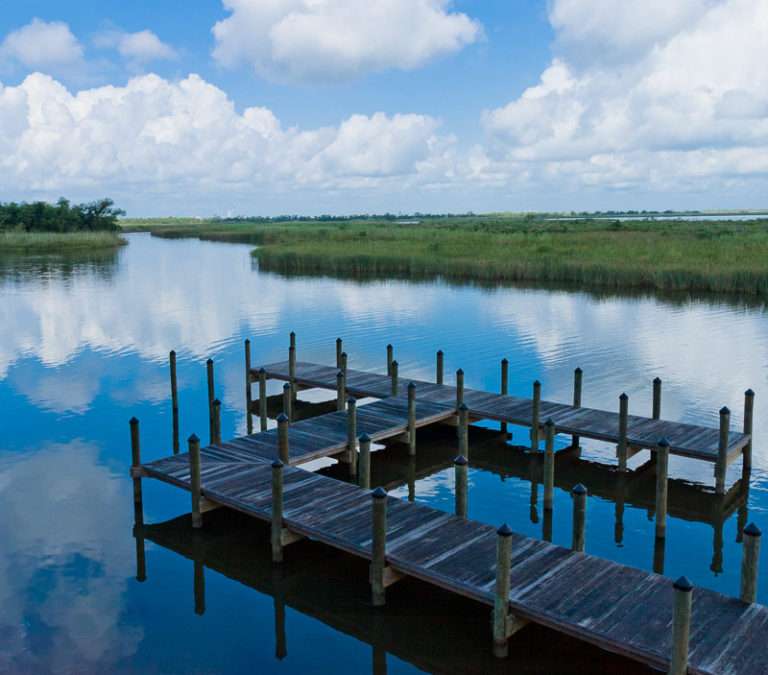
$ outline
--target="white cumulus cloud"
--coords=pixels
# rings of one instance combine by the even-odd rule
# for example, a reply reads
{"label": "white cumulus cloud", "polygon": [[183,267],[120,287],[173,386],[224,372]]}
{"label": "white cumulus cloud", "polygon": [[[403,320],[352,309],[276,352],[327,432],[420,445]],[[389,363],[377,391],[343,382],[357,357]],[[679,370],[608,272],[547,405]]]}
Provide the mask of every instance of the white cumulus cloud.
{"label": "white cumulus cloud", "polygon": [[114,30],[110,30],[98,35],[95,40],[96,46],[116,49],[123,58],[138,63],[145,63],[158,60],[168,60],[177,58],[177,53],[171,46],[165,43],[153,32],[149,30],[144,30],[131,33]]}
{"label": "white cumulus cloud", "polygon": [[28,24],[7,34],[0,45],[0,65],[4,62],[32,69],[78,65],[83,60],[83,47],[70,30],[67,24],[62,22],[46,22],[36,18]]}
{"label": "white cumulus cloud", "polygon": [[754,179],[765,181],[768,166],[768,2],[749,0],[629,0],[620,4],[602,0],[555,0],[549,11],[559,51],[538,82],[506,105],[485,113],[484,124],[489,135],[484,170],[506,171],[536,182],[656,190],[705,190],[714,185],[721,191]]}
{"label": "white cumulus cloud", "polygon": [[481,33],[480,25],[464,14],[450,11],[448,0],[267,0],[224,0],[224,5],[232,14],[214,26],[213,31],[216,41],[214,56],[221,64],[229,66],[245,63],[252,65],[260,75],[288,80],[336,80],[387,69],[413,69],[438,56],[454,52],[477,40]]}

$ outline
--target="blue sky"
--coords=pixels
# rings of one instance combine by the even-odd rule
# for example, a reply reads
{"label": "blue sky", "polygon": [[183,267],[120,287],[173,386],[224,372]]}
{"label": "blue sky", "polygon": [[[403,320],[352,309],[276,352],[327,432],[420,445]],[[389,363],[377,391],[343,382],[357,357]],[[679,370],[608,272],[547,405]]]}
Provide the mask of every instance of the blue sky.
{"label": "blue sky", "polygon": [[83,200],[109,194],[135,215],[414,211],[569,210],[574,209],[763,207],[768,169],[768,77],[766,73],[768,6],[763,0],[550,0],[481,1],[413,0],[213,0],[146,2],[33,0],[4,7],[0,17],[0,148],[0,199],[54,199],[62,193]]}

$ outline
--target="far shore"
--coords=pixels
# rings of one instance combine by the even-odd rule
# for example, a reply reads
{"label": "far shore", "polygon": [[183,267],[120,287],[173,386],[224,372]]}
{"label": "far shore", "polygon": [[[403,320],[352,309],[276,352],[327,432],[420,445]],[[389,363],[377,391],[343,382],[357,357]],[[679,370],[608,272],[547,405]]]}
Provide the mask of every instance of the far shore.
{"label": "far shore", "polygon": [[9,232],[0,232],[0,252],[27,253],[52,253],[67,252],[77,250],[90,250],[114,248],[127,244],[126,240],[118,233],[105,231],[89,232],[85,231],[65,232],[37,232],[11,231]]}

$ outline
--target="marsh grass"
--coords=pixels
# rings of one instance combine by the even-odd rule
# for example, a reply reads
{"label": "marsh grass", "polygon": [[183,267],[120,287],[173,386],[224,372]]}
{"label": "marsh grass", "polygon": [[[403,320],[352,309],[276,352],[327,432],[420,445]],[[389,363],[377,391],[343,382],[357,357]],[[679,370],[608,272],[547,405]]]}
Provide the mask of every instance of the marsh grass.
{"label": "marsh grass", "polygon": [[427,276],[487,283],[520,281],[576,284],[587,287],[628,288],[763,295],[768,294],[768,221],[696,221],[674,220],[609,221],[601,220],[570,221],[487,215],[428,219],[416,225],[366,220],[334,222],[302,221],[259,223],[217,221],[205,223],[173,222],[146,228],[160,236],[198,236],[206,239],[247,242],[260,245],[253,253],[259,260],[262,269],[290,274],[323,274],[363,279],[388,276],[422,278]]}
{"label": "marsh grass", "polygon": [[81,231],[64,233],[42,232],[13,232],[0,232],[0,251],[19,253],[59,253],[78,250],[89,250],[109,248],[115,248],[128,242],[117,233],[104,231],[92,232]]}

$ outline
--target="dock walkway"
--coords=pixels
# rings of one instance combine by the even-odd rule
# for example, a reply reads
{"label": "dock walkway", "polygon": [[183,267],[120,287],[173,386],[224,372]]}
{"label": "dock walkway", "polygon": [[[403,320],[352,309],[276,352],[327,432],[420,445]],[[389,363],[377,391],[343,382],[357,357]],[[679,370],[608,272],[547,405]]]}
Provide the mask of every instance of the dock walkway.
{"label": "dock walkway", "polygon": [[[673,586],[667,578],[513,533],[509,599],[509,609],[518,619],[535,622],[658,668],[667,669],[672,648]],[[411,576],[490,606],[495,600],[497,532],[495,528],[422,505],[387,497],[386,562],[395,574]],[[295,467],[284,467],[283,526],[295,535],[304,536],[365,559],[372,559],[372,502],[371,491]],[[705,674],[726,673],[756,674],[768,672],[768,608],[702,589],[694,589],[688,672]],[[252,452],[239,458],[217,446],[200,450],[200,492],[209,505],[229,507],[261,520],[272,521],[272,466],[260,455]],[[191,491],[190,455],[183,453],[139,466],[139,476],[155,478]]]}

